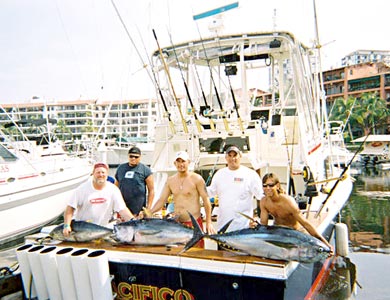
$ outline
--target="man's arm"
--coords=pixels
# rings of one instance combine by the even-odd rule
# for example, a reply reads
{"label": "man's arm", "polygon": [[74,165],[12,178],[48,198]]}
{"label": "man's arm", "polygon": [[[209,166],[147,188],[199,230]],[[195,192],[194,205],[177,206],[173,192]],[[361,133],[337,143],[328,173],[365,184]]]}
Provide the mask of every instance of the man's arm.
{"label": "man's arm", "polygon": [[206,186],[204,181],[202,177],[197,183],[197,189],[199,194],[202,199],[204,208],[205,209],[206,219],[206,229],[207,233],[211,234],[215,234],[216,232],[212,224],[211,214],[212,214],[210,201],[208,197]]}
{"label": "man's arm", "polygon": [[317,230],[307,219],[303,217],[303,215],[299,212],[300,213],[296,213],[296,218],[299,223],[306,229],[308,233],[322,241],[325,244],[333,251],[333,247],[329,243]]}
{"label": "man's arm", "polygon": [[268,225],[269,213],[265,206],[264,201],[265,203],[265,198],[262,198],[260,201],[260,223],[263,225]]}
{"label": "man's arm", "polygon": [[71,222],[75,209],[72,207],[68,205],[65,210],[64,215],[64,225],[63,232],[64,236],[69,236],[69,235],[72,230],[71,225],[70,227]]}
{"label": "man's arm", "polygon": [[171,192],[168,181],[167,181],[164,187],[159,199],[152,205],[152,203],[148,203],[148,205],[147,210],[148,210],[147,214],[153,215],[152,214],[158,211],[163,207],[171,193]]}
{"label": "man's arm", "polygon": [[152,174],[145,179],[145,181],[147,188],[148,192],[147,207],[151,207],[152,206],[155,194],[154,189],[154,178]]}
{"label": "man's arm", "polygon": [[121,210],[118,212],[120,215],[122,221],[128,221],[134,218],[134,216],[131,212],[126,206],[125,208]]}

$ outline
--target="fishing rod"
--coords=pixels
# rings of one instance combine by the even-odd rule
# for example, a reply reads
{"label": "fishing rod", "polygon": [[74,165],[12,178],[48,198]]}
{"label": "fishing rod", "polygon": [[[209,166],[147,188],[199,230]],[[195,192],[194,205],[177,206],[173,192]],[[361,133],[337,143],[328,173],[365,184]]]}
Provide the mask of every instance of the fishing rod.
{"label": "fishing rod", "polygon": [[[141,55],[124,22],[114,2],[114,0],[110,0],[123,27],[130,41],[135,49],[138,56],[141,62],[142,62],[143,68],[145,68],[150,79],[157,89],[164,107],[164,109],[168,119],[172,134],[176,134],[176,130],[172,121],[164,98],[162,92],[155,74],[152,69],[151,71],[153,75],[153,79],[149,71],[147,68],[147,65]],[[152,67],[152,65],[148,55],[147,56],[149,61],[150,67]],[[148,52],[147,51],[144,43],[142,39],[142,42],[145,48],[146,53]]]}
{"label": "fishing rod", "polygon": [[183,127],[184,132],[187,133],[188,133],[188,128],[186,122],[182,113],[180,104],[175,92],[173,84],[171,78],[170,73],[160,46],[154,29],[152,29],[153,34],[157,44],[160,56],[164,66],[165,71],[167,75],[169,83],[170,83],[173,95],[177,104],[181,119]]}
{"label": "fishing rod", "polygon": [[321,212],[324,207],[326,203],[329,199],[336,187],[341,180],[345,179],[345,174],[351,165],[358,153],[362,150],[363,146],[371,133],[372,129],[375,125],[375,123],[370,129],[367,135],[362,142],[359,147],[355,152],[354,154],[339,176],[335,183],[327,195],[327,196],[321,204],[320,208],[315,215],[315,218],[317,218]]}
{"label": "fishing rod", "polygon": [[[150,66],[152,70],[151,70],[154,80],[155,83],[160,96],[161,100],[163,104],[164,110],[169,122],[169,124],[172,134],[176,134],[176,130],[173,122],[171,119],[171,115],[169,111],[168,110],[161,88],[159,84],[152,66],[153,66],[152,62],[148,55],[147,54],[148,61]],[[141,40],[143,46],[146,53],[147,53],[147,49],[146,48],[145,43],[139,30],[137,26],[137,30]]]}
{"label": "fishing rod", "polygon": [[168,32],[170,39],[170,40],[174,54],[183,82],[186,92],[189,102],[190,103],[192,112],[194,116],[196,125],[199,133],[203,132],[202,131],[202,126],[200,122],[196,113],[196,111],[189,91],[188,86],[185,80],[182,69],[180,65],[180,62],[177,55],[172,39],[172,37],[169,31]]}
{"label": "fishing rod", "polygon": [[210,75],[214,89],[217,99],[218,104],[221,111],[225,129],[228,132],[230,132],[228,121],[227,121],[225,112],[223,108],[222,104],[216,85],[214,80],[213,73],[207,54],[202,37],[200,31],[198,24],[196,23],[197,30],[199,35],[202,46],[207,64],[207,65],[209,69]]}
{"label": "fishing rod", "polygon": [[[207,100],[203,89],[201,81],[197,68],[196,64],[194,62],[193,66],[195,70],[196,75],[198,80],[202,95],[206,109],[207,107],[211,108],[212,107],[208,106]],[[215,125],[211,117],[212,116],[208,117],[210,123],[210,127],[212,131],[215,131]]]}
{"label": "fishing rod", "polygon": [[[240,116],[236,100],[234,92],[231,84],[230,75],[226,74],[226,75],[228,79],[229,86],[232,98],[234,107],[237,115],[237,118],[241,132],[244,133],[244,129],[241,117]],[[219,37],[217,34],[218,44],[220,51],[221,55],[223,55],[222,47],[221,46]]]}

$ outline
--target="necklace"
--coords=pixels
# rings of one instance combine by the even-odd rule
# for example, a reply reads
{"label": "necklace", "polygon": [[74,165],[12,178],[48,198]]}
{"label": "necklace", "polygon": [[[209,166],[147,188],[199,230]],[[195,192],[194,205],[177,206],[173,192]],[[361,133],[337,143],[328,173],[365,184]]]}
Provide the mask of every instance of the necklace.
{"label": "necklace", "polygon": [[187,177],[185,177],[181,180],[180,184],[179,188],[181,189],[179,190],[183,190],[183,184]]}

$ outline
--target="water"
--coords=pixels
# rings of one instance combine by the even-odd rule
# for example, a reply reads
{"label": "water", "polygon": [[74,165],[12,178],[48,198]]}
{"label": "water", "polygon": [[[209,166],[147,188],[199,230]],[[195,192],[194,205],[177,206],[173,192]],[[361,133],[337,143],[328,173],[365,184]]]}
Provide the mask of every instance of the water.
{"label": "water", "polygon": [[[358,284],[354,298],[358,300],[366,299],[375,300],[380,300],[389,299],[390,291],[390,251],[390,170],[384,171],[372,169],[363,170],[355,169],[353,177],[356,179],[353,192],[347,206],[343,209],[342,216],[342,221],[348,225],[351,245],[349,258],[356,265],[357,273],[357,280]],[[0,253],[0,267],[9,266],[15,261],[14,252],[15,251],[11,250],[6,252]],[[112,169],[109,174],[113,174]]]}
{"label": "water", "polygon": [[350,253],[350,258],[357,268],[357,281],[360,286],[356,287],[357,292],[356,299],[361,299],[380,300],[389,299],[390,291],[390,252],[390,170],[366,169],[355,169],[357,174],[352,176],[356,179],[353,192],[347,205],[343,210],[342,215],[342,221],[348,225],[351,244]]}

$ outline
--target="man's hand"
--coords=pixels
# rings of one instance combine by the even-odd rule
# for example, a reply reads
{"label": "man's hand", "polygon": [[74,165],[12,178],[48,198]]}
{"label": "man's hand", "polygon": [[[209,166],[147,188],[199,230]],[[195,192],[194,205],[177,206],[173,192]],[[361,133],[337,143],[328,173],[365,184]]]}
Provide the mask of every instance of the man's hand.
{"label": "man's hand", "polygon": [[151,218],[153,215],[150,209],[145,207],[143,207],[142,211],[140,211],[138,215],[138,219],[149,218]]}
{"label": "man's hand", "polygon": [[63,234],[65,237],[69,237],[72,230],[70,225],[68,224],[64,224],[63,233]]}

